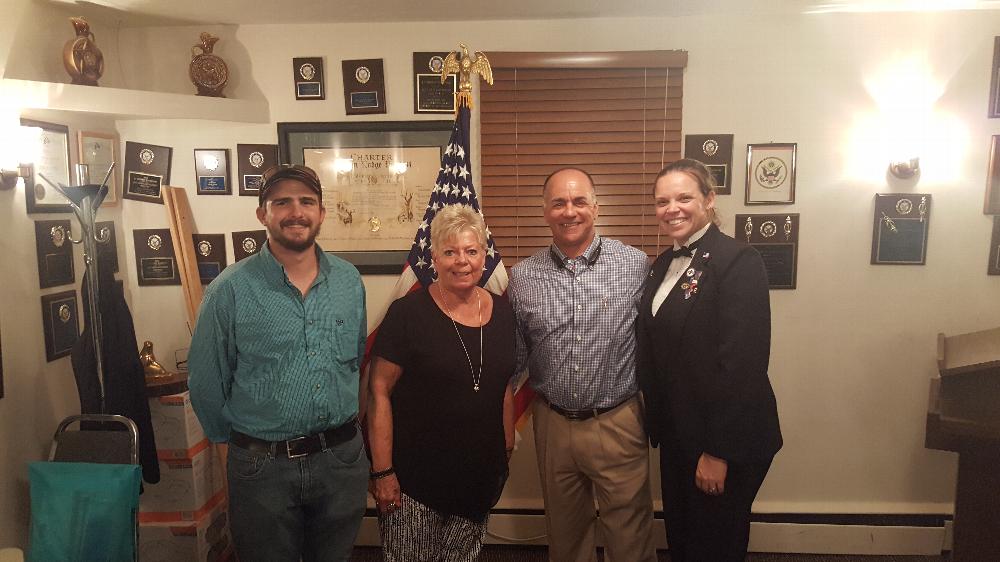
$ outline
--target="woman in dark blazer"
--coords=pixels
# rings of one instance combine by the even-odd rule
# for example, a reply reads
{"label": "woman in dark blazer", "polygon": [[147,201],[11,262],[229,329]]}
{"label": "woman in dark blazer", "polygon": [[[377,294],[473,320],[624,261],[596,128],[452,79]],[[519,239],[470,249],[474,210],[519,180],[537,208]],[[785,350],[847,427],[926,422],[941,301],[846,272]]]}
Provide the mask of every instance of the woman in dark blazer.
{"label": "woman in dark blazer", "polygon": [[674,245],[655,260],[641,300],[637,325],[639,344],[638,378],[644,395],[647,429],[653,446],[660,445],[661,483],[667,536],[672,562],[743,562],[747,551],[751,505],[782,442],[773,392],[767,374],[770,346],[770,315],[767,276],[758,251],[722,233],[713,222],[715,197],[708,170],[699,162],[684,158],[665,167],[658,175],[653,188],[660,231],[674,240]]}

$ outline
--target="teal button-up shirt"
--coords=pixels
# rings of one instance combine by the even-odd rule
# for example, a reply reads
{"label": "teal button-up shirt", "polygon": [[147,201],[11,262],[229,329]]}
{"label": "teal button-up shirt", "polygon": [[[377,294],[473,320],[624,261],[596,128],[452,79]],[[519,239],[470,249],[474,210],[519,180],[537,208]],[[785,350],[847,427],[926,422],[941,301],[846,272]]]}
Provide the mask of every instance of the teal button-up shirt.
{"label": "teal button-up shirt", "polygon": [[189,353],[191,403],[210,441],[227,442],[232,429],[271,442],[314,433],[346,423],[358,412],[359,364],[364,351],[367,331],[364,288],[355,266],[324,252],[316,245],[320,271],[304,299],[288,277],[265,243],[259,253],[227,268],[206,290]]}

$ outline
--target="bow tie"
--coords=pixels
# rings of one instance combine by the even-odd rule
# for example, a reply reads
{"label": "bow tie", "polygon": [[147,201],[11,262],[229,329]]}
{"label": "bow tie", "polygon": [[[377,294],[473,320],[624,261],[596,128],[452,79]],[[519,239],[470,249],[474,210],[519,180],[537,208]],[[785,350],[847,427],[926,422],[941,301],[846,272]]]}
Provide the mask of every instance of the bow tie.
{"label": "bow tie", "polygon": [[693,253],[697,249],[695,245],[690,246],[681,246],[680,248],[674,249],[674,257],[682,257],[680,256],[692,257]]}

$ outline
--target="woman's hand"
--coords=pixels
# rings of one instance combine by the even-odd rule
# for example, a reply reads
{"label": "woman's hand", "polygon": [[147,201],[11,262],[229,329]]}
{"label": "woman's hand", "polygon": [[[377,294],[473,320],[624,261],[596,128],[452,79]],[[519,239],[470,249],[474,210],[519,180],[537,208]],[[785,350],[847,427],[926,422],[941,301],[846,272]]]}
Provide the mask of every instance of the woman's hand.
{"label": "woman's hand", "polygon": [[702,453],[697,464],[695,478],[697,487],[703,492],[709,495],[720,495],[724,493],[725,482],[727,473],[728,465],[726,460],[715,457],[706,453]]}
{"label": "woman's hand", "polygon": [[373,485],[373,494],[377,508],[381,514],[389,514],[399,508],[401,501],[401,495],[399,483],[395,474],[393,474],[372,481]]}

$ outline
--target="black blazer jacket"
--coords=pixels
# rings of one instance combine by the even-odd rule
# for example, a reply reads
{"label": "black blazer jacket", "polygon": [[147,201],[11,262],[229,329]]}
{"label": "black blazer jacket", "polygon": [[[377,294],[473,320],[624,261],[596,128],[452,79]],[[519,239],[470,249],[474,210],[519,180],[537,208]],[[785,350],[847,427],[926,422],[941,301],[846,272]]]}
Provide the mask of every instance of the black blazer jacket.
{"label": "black blazer jacket", "polygon": [[659,256],[653,265],[644,290],[637,323],[638,347],[638,380],[644,396],[647,429],[652,443],[680,448],[685,455],[696,456],[704,452],[731,462],[753,462],[772,458],[782,445],[776,403],[767,373],[770,349],[770,314],[767,275],[758,251],[727,236],[712,224],[699,241],[690,265],[654,316],[651,311],[651,300],[662,282],[673,256],[672,248]]}

